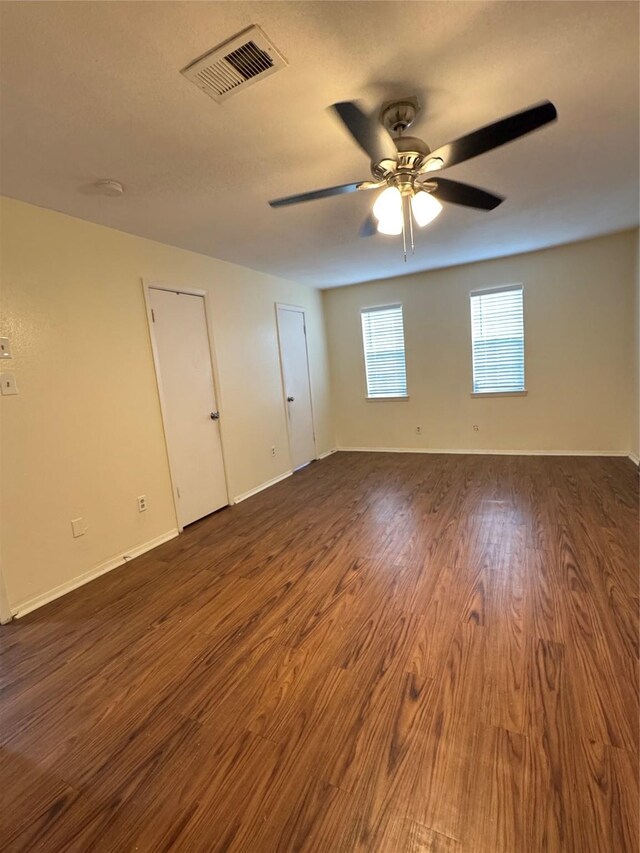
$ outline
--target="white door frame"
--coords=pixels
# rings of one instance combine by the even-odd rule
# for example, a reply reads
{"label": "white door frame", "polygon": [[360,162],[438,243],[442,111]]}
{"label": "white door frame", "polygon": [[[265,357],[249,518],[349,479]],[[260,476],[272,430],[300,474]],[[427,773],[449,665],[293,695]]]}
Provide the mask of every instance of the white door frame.
{"label": "white door frame", "polygon": [[169,444],[167,440],[166,423],[166,403],[164,398],[159,357],[153,327],[154,325],[149,291],[153,289],[203,297],[203,302],[207,330],[215,397],[220,415],[219,425],[225,481],[225,490],[228,504],[230,504],[224,434],[224,410],[220,385],[212,324],[211,320],[212,314],[208,290],[173,285],[143,278],[142,285],[146,311],[149,336],[153,357],[157,387],[162,419],[163,433],[171,484],[174,509],[178,531],[183,532],[184,528],[181,523],[177,500],[177,492]]}
{"label": "white door frame", "polygon": [[307,359],[307,372],[309,388],[312,424],[313,428],[313,437],[314,459],[318,458],[316,435],[316,426],[313,399],[313,388],[311,378],[307,333],[307,318],[306,309],[302,306],[276,302],[275,307],[276,323],[282,392],[282,397],[284,409],[287,435],[288,449],[290,461],[290,468],[293,472],[293,462],[291,454],[291,440],[289,426],[289,411],[283,364],[281,339],[279,321],[278,310],[281,309],[295,311],[303,314],[305,334],[305,348]]}

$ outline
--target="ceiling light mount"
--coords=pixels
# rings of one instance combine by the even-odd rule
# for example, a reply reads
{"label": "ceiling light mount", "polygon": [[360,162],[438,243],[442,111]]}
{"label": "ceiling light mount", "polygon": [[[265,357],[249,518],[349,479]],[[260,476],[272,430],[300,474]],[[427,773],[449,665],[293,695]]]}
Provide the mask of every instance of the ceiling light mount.
{"label": "ceiling light mount", "polygon": [[383,106],[380,116],[381,121],[384,127],[391,133],[400,135],[409,128],[414,121],[420,109],[417,99],[403,99],[405,100],[391,102]]}

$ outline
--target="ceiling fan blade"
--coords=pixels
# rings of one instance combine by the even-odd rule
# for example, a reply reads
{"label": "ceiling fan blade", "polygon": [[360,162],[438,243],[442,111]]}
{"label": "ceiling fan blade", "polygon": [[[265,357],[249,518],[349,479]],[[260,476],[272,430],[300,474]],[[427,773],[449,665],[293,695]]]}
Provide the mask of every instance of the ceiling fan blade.
{"label": "ceiling fan blade", "polygon": [[385,160],[397,161],[397,151],[394,141],[388,132],[378,120],[366,115],[355,102],[340,102],[332,105],[332,108],[341,120],[353,138],[374,164]]}
{"label": "ceiling fan blade", "polygon": [[423,170],[447,168],[477,156],[512,141],[537,129],[557,119],[556,107],[549,100],[540,104],[486,126],[441,147],[431,152]]}
{"label": "ceiling fan blade", "polygon": [[438,177],[429,177],[429,183],[437,185],[431,194],[439,200],[464,206],[485,210],[493,210],[504,201],[504,197],[490,193],[480,188],[466,184]]}
{"label": "ceiling fan blade", "polygon": [[374,236],[377,232],[377,221],[371,212],[365,220],[362,225],[359,234],[360,237],[367,237]]}
{"label": "ceiling fan blade", "polygon": [[274,208],[280,207],[323,198],[354,192],[361,188],[366,189],[369,182],[356,182],[317,190],[309,192],[277,199],[269,201],[269,205]]}

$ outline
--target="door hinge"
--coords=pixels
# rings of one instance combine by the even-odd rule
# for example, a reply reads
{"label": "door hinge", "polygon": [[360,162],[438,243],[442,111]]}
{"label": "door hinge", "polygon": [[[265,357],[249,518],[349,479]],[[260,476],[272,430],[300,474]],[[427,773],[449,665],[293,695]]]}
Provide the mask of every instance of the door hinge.
{"label": "door hinge", "polygon": [[156,323],[155,322],[155,315],[153,307],[151,310],[152,322]]}
{"label": "door hinge", "polygon": [[181,496],[179,487],[176,487],[176,489],[177,497],[180,498]]}

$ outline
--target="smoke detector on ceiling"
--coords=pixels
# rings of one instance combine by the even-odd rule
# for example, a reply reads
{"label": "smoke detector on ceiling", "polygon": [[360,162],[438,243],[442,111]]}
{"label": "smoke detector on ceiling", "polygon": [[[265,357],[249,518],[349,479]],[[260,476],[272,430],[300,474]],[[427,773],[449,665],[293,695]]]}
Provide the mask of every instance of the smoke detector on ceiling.
{"label": "smoke detector on ceiling", "polygon": [[232,95],[286,66],[286,61],[260,28],[254,25],[210,51],[193,62],[180,72],[219,104]]}
{"label": "smoke detector on ceiling", "polygon": [[83,185],[80,190],[83,194],[90,195],[100,195],[110,197],[120,197],[124,192],[124,188],[121,182],[111,179],[100,179],[91,183]]}

